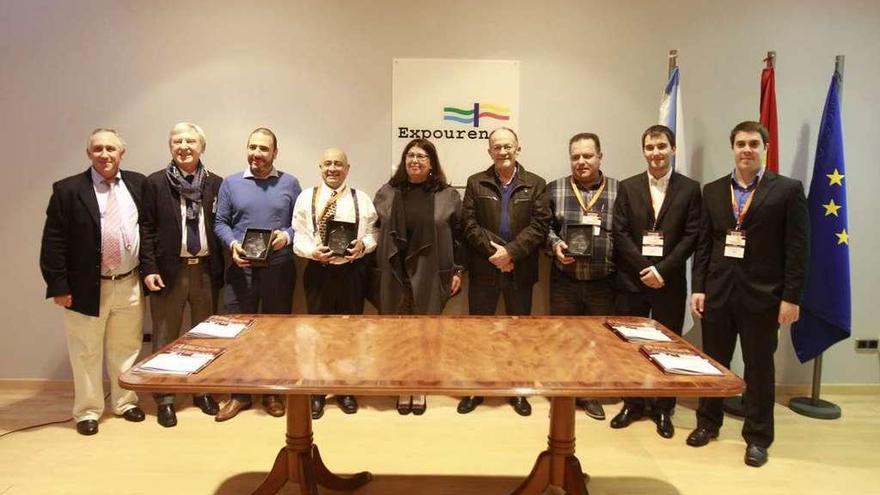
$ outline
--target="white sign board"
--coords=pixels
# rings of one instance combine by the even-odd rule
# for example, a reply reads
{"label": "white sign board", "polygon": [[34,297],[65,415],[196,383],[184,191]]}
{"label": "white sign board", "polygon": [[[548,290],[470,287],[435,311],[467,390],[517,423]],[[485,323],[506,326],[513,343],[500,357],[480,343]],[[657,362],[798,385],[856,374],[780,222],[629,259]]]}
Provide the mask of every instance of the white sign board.
{"label": "white sign board", "polygon": [[392,173],[399,162],[402,150],[414,138],[428,139],[436,146],[443,169],[452,185],[463,186],[470,175],[491,165],[491,160],[488,154],[488,135],[493,129],[503,126],[518,131],[519,111],[519,62],[498,60],[406,59],[395,59],[393,63],[392,110]]}

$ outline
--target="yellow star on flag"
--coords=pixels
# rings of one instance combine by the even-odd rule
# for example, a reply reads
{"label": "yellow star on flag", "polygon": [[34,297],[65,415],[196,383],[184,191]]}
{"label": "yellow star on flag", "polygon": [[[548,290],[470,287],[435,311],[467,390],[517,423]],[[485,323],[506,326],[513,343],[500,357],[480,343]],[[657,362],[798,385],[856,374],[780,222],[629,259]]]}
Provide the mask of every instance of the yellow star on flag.
{"label": "yellow star on flag", "polygon": [[845,176],[839,173],[838,169],[835,168],[833,174],[825,174],[829,179],[829,186],[837,184],[837,185],[842,186],[842,181]]}
{"label": "yellow star on flag", "polygon": [[835,233],[835,234],[838,238],[838,245],[843,244],[848,244],[849,237],[847,232],[845,228],[843,231],[839,233]]}
{"label": "yellow star on flag", "polygon": [[833,215],[838,217],[838,210],[842,208],[842,205],[837,205],[832,198],[828,204],[821,205],[826,209],[825,216]]}

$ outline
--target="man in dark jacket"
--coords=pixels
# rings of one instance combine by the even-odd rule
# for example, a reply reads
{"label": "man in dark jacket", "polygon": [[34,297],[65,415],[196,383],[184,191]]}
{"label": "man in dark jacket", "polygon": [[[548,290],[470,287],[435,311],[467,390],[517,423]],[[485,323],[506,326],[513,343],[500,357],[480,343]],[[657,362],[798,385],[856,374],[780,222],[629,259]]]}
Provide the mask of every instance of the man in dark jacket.
{"label": "man in dark jacket", "polygon": [[[653,125],[642,134],[642,151],[647,163],[647,172],[642,172],[620,182],[614,207],[613,226],[613,241],[617,272],[616,314],[623,315],[651,317],[681,336],[687,295],[686,262],[694,251],[699,231],[700,207],[701,196],[699,183],[675,171],[672,166],[675,149],[675,136],[671,129],[662,125]],[[665,438],[670,438],[675,434],[671,419],[675,397],[657,398],[653,403],[653,416],[658,434]],[[639,397],[624,398],[624,408],[610,421],[611,428],[624,428],[643,416],[647,399]]]}
{"label": "man in dark jacket", "polygon": [[46,296],[65,309],[64,324],[73,375],[75,392],[73,414],[77,431],[83,435],[92,435],[98,432],[98,421],[104,410],[103,374],[105,346],[111,387],[110,397],[113,413],[133,422],[144,421],[144,413],[137,405],[137,394],[119,387],[118,377],[135,363],[141,347],[143,316],[143,296],[138,273],[138,259],[140,244],[139,223],[144,175],[118,169],[125,150],[125,144],[114,129],[99,128],[90,134],[86,152],[92,164],[88,170],[54,183],[42,238],[40,265],[43,277],[47,285]]}
{"label": "man in dark jacket", "polygon": [[[544,190],[546,184],[543,178],[527,171],[516,159],[521,150],[516,133],[512,129],[501,127],[490,133],[488,152],[494,163],[487,170],[474,174],[468,179],[462,207],[462,216],[464,236],[471,249],[469,264],[470,277],[469,298],[470,315],[494,315],[499,296],[503,296],[507,315],[527,315],[531,313],[533,286],[538,278],[538,265],[539,247],[544,244],[548,229],[550,214]],[[483,401],[483,397],[464,397],[459,404],[458,413],[468,414]],[[527,417],[531,412],[531,407],[525,397],[517,397],[510,400],[517,413]]]}
{"label": "man in dark jacket", "polygon": [[[144,189],[144,212],[141,224],[143,241],[141,251],[142,272],[145,285],[151,292],[150,306],[153,325],[152,347],[155,352],[180,336],[184,308],[189,304],[191,325],[196,325],[216,312],[218,295],[223,279],[223,247],[213,230],[216,201],[222,178],[209,172],[200,160],[206,144],[204,132],[197,124],[182,122],[174,126],[169,135],[169,144],[172,160],[165,168],[150,175]],[[157,403],[157,420],[164,428],[177,425],[173,393],[157,393],[153,395]],[[216,415],[219,406],[210,395],[196,394],[192,400],[205,414]]]}

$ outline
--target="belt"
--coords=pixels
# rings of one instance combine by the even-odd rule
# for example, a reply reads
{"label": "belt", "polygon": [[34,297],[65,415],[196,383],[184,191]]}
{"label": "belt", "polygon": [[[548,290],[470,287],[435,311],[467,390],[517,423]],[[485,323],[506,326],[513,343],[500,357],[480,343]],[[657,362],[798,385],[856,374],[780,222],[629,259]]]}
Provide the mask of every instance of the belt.
{"label": "belt", "polygon": [[103,280],[119,280],[127,277],[133,274],[139,267],[135,267],[127,272],[121,274],[105,276],[104,274],[99,277]]}
{"label": "belt", "polygon": [[187,265],[196,265],[204,261],[207,257],[183,257],[184,260]]}

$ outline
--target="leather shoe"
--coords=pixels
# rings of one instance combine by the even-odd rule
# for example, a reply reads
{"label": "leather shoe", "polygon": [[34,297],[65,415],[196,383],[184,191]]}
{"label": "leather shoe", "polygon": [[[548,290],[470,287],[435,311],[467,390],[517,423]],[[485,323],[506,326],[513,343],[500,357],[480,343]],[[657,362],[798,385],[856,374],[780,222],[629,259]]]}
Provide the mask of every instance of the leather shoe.
{"label": "leather shoe", "polygon": [[478,406],[483,403],[483,397],[475,396],[465,397],[461,399],[457,407],[457,412],[460,414],[467,414],[473,411]]}
{"label": "leather shoe", "polygon": [[619,413],[610,421],[610,427],[616,429],[624,428],[630,425],[632,422],[642,418],[643,413],[627,406],[623,406]]}
{"label": "leather shoe", "polygon": [[674,437],[674,427],[669,412],[661,411],[654,416],[654,421],[656,425],[656,432],[662,437],[668,439]]}
{"label": "leather shoe", "polygon": [[527,416],[531,415],[532,409],[530,404],[525,397],[514,397],[509,399],[509,401],[512,406],[517,413],[522,416]]}
{"label": "leather shoe", "polygon": [[311,411],[311,415],[313,420],[319,419],[323,416],[326,400],[325,396],[321,395],[312,395],[310,405]]}
{"label": "leather shoe", "polygon": [[160,425],[167,428],[177,426],[177,419],[173,404],[160,404],[157,409],[157,420]]}
{"label": "leather shoe", "polygon": [[744,461],[746,465],[754,467],[761,467],[768,461],[768,453],[767,449],[753,444],[749,444],[746,449]]}
{"label": "leather shoe", "polygon": [[342,396],[336,396],[336,400],[337,404],[340,408],[345,414],[355,414],[358,410],[358,404],[354,396],[350,395],[344,395]]}
{"label": "leather shoe", "polygon": [[204,414],[212,416],[218,414],[219,407],[217,403],[212,396],[208,395],[204,395],[200,396],[195,396],[193,399],[193,404],[199,408]]}
{"label": "leather shoe", "polygon": [[135,406],[125,411],[121,416],[126,420],[132,422],[140,422],[145,419],[145,415],[143,411],[139,407]]}
{"label": "leather shoe", "polygon": [[93,435],[98,432],[98,421],[96,420],[87,419],[87,420],[78,421],[76,424],[76,429],[79,434],[87,436]]}
{"label": "leather shoe", "polygon": [[412,410],[412,396],[398,396],[396,406],[397,410],[400,415],[408,415]]}
{"label": "leather shoe", "polygon": [[576,405],[583,408],[587,416],[597,420],[603,420],[606,418],[603,406],[596,399],[583,398],[579,399],[576,399]]}
{"label": "leather shoe", "polygon": [[281,401],[277,395],[265,395],[262,400],[265,411],[270,415],[274,417],[280,417],[284,416],[285,412],[285,404]]}
{"label": "leather shoe", "polygon": [[718,432],[701,427],[698,427],[690,433],[686,441],[687,445],[694,447],[699,447],[707,445],[711,439],[714,439],[718,437]]}
{"label": "leather shoe", "polygon": [[412,413],[417,416],[423,415],[425,413],[427,405],[426,402],[426,396],[422,395],[417,396],[412,396],[411,405]]}
{"label": "leather shoe", "polygon": [[231,398],[224,403],[223,403],[215,417],[215,422],[222,422],[230,419],[236,416],[240,411],[252,408],[252,402],[248,401],[242,401],[235,398]]}

